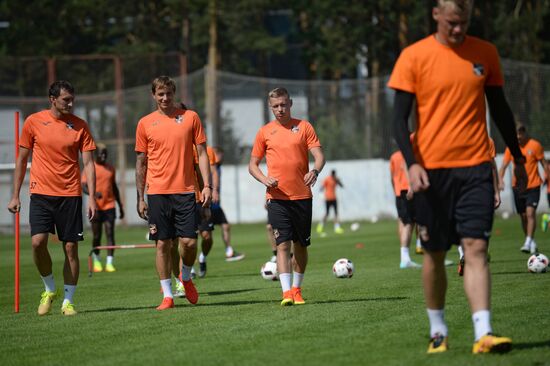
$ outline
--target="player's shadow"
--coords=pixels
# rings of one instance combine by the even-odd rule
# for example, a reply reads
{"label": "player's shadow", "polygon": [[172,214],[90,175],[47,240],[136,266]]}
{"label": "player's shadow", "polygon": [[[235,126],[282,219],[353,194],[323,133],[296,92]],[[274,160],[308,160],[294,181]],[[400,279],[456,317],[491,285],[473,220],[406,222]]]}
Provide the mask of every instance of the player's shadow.
{"label": "player's shadow", "polygon": [[[234,301],[225,301],[221,302],[205,303],[200,303],[194,306],[206,307],[219,306],[238,306],[245,305],[264,304],[273,303],[273,300],[238,300]],[[182,305],[182,307],[187,306],[189,305]],[[175,306],[178,307],[180,306]]]}
{"label": "player's shadow", "polygon": [[409,297],[397,296],[395,297],[387,297],[369,298],[347,299],[342,299],[344,300],[337,299],[318,301],[310,301],[307,303],[314,304],[328,304],[335,303],[358,302],[372,302],[395,301],[401,301],[409,299]]}
{"label": "player's shadow", "polygon": [[208,278],[216,278],[225,277],[223,278],[232,277],[247,277],[258,276],[258,273],[254,272],[255,273],[235,273],[231,274],[215,275],[208,275]]}
{"label": "player's shadow", "polygon": [[156,309],[156,306],[142,306],[138,307],[114,307],[106,308],[91,310],[79,311],[79,313],[98,313],[109,312],[126,311],[147,310]]}
{"label": "player's shadow", "polygon": [[546,347],[550,348],[550,340],[546,340],[548,341],[535,342],[521,343],[513,343],[512,350],[522,350],[538,348],[546,348]]}
{"label": "player's shadow", "polygon": [[491,275],[519,275],[517,274],[524,275],[533,275],[525,271],[505,271],[501,272],[491,272]]}
{"label": "player's shadow", "polygon": [[261,289],[254,288],[250,288],[252,289],[243,289],[233,290],[221,291],[217,291],[201,292],[200,295],[217,296],[221,295],[234,294],[245,292],[257,291]]}

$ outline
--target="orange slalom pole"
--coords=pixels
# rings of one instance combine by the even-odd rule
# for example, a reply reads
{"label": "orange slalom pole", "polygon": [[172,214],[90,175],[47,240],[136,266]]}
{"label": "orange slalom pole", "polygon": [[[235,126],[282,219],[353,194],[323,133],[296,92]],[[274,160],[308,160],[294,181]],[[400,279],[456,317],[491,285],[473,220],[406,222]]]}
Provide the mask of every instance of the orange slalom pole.
{"label": "orange slalom pole", "polygon": [[[20,281],[20,215],[19,211],[15,213],[15,291],[15,297],[14,301],[15,303],[15,313],[19,313],[19,305],[20,301],[19,297]],[[19,153],[19,112],[16,110],[14,118],[15,140],[15,155],[16,163]]]}

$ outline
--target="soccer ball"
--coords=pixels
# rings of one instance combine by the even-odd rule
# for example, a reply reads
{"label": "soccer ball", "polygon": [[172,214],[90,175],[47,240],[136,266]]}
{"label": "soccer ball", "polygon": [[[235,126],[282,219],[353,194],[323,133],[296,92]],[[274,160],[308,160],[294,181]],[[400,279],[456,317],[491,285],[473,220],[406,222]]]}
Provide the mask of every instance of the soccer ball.
{"label": "soccer ball", "polygon": [[275,281],[278,280],[277,264],[273,262],[269,261],[262,265],[261,270],[260,272],[262,277],[267,280],[271,280]]}
{"label": "soccer ball", "polygon": [[350,278],[353,276],[354,270],[354,266],[351,260],[344,258],[342,258],[337,260],[334,264],[332,269],[333,271],[334,276],[338,278]]}
{"label": "soccer ball", "polygon": [[359,230],[360,226],[361,225],[357,222],[355,222],[350,225],[350,227],[351,231],[355,231]]}
{"label": "soccer ball", "polygon": [[529,258],[527,263],[528,271],[532,273],[543,273],[547,272],[548,268],[549,260],[544,254],[538,253],[540,254],[534,254],[530,257]]}

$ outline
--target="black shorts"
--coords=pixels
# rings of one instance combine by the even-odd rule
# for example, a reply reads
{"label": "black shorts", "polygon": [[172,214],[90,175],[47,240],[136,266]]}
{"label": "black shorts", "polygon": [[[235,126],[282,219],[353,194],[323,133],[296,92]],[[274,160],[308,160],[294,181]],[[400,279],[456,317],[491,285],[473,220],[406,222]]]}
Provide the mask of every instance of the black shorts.
{"label": "black shorts", "polygon": [[59,240],[63,242],[75,242],[83,240],[82,199],[80,196],[74,197],[51,196],[36,194],[32,194],[30,200],[29,219],[31,230],[31,236],[42,233],[57,233]]}
{"label": "black shorts", "polygon": [[102,223],[107,222],[114,224],[116,217],[116,210],[117,209],[113,208],[112,209],[102,210],[98,210],[95,219],[93,219],[94,222],[98,222]]}
{"label": "black shorts", "polygon": [[326,207],[326,213],[328,216],[331,207],[335,208],[334,209],[335,215],[338,215],[338,211],[337,200],[327,200],[325,201]]}
{"label": "black shorts", "polygon": [[149,234],[149,240],[163,240],[172,239],[176,237],[191,238],[197,238],[198,223],[196,215],[195,193],[187,194],[162,194],[148,195]]}
{"label": "black shorts", "polygon": [[218,225],[227,224],[228,222],[226,218],[225,214],[223,210],[220,206],[216,206],[216,207],[211,209],[212,217],[212,221],[214,225]]}
{"label": "black shorts", "polygon": [[410,224],[414,224],[415,220],[414,198],[409,201],[406,196],[408,191],[401,191],[400,196],[396,197],[396,205],[398,216],[404,225]]}
{"label": "black shorts", "polygon": [[199,223],[198,228],[199,232],[208,231],[210,232],[214,230],[214,225],[212,221],[212,214],[210,211],[210,218],[205,220],[204,215],[205,210],[208,210],[208,208],[204,208],[200,203],[196,203],[196,212],[197,222]]}
{"label": "black shorts", "polygon": [[415,193],[415,201],[416,223],[427,228],[427,238],[420,235],[423,246],[432,251],[450,249],[452,244],[460,244],[461,238],[469,238],[489,240],[492,228],[494,212],[494,192],[492,172],[492,167],[490,163],[483,163],[473,167],[427,170],[430,186],[427,191]]}
{"label": "black shorts", "polygon": [[268,200],[267,204],[268,216],[268,220],[272,226],[275,239],[277,244],[291,240],[295,242],[299,242],[303,246],[310,246],[312,211],[312,199],[305,199],[303,200]]}
{"label": "black shorts", "polygon": [[516,211],[521,214],[526,212],[526,207],[533,207],[536,209],[538,205],[540,197],[540,186],[535,188],[527,189],[521,194],[515,189],[513,189],[513,193]]}

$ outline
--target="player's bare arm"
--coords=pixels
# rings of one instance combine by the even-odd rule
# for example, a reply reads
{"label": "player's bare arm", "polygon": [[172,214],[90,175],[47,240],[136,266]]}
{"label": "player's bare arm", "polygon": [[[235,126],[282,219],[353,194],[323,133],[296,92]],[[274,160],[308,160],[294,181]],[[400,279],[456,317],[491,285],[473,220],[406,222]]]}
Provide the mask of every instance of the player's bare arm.
{"label": "player's bare arm", "polygon": [[304,177],[304,184],[307,186],[313,186],[316,182],[319,174],[323,168],[325,164],[325,160],[323,152],[321,147],[314,147],[309,150],[314,159],[314,168],[307,173]]}
{"label": "player's bare arm", "polygon": [[89,220],[95,219],[97,212],[97,205],[94,197],[96,192],[95,186],[96,182],[95,172],[95,168],[93,156],[93,151],[85,151],[81,153],[84,165],[84,169],[87,179],[87,184],[89,195],[87,211],[87,216]]}
{"label": "player's bare arm", "polygon": [[142,152],[138,152],[136,162],[136,178],[137,200],[137,210],[138,214],[142,219],[146,220],[148,219],[147,210],[147,205],[144,197],[145,185],[147,169],[147,158],[146,154]]}
{"label": "player's bare arm", "polygon": [[219,203],[220,185],[220,180],[217,167],[216,165],[210,165],[210,169],[212,178],[212,188],[213,186],[212,195],[212,202],[216,204]]}
{"label": "player's bare arm", "polygon": [[249,173],[258,181],[263,184],[268,188],[276,188],[278,185],[278,180],[273,177],[265,176],[259,167],[260,161],[257,157],[251,156],[249,163]]}
{"label": "player's bare arm", "polygon": [[204,143],[202,144],[196,145],[199,164],[199,168],[203,179],[204,185],[201,192],[201,201],[203,207],[209,207],[211,202],[212,196],[212,189],[213,189],[210,178],[211,176],[209,160],[206,149],[206,144]]}
{"label": "player's bare arm", "polygon": [[30,154],[30,150],[24,147],[20,147],[18,156],[14,172],[13,191],[12,197],[8,205],[8,210],[13,213],[19,212],[21,207],[20,198],[20,190],[25,176],[27,165],[28,159]]}

